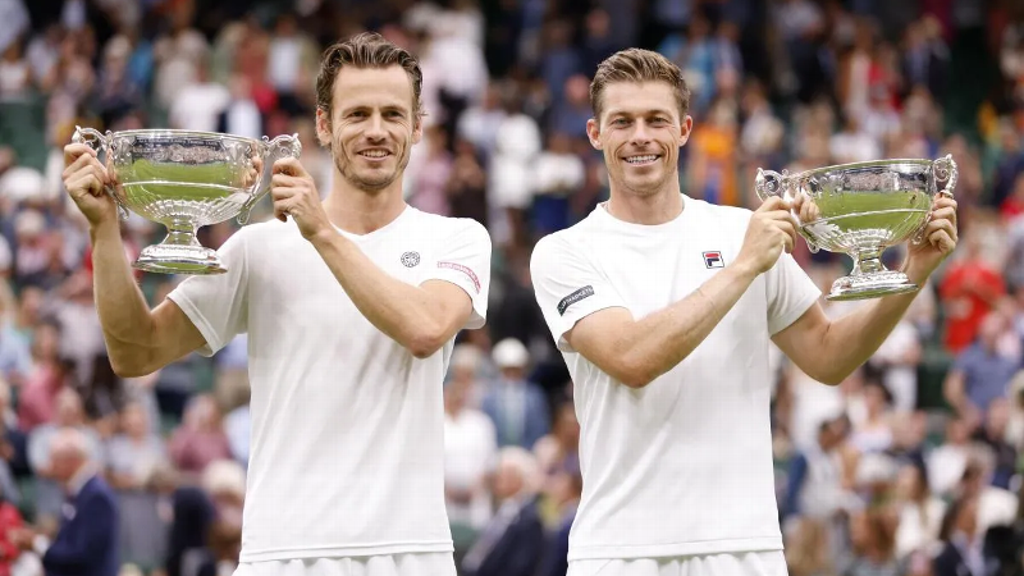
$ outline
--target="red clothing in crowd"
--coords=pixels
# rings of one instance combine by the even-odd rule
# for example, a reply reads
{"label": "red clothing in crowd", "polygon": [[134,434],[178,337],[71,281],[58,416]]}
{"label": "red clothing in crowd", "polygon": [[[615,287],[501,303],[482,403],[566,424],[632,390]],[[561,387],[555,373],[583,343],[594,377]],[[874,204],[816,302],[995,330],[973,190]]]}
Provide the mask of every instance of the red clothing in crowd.
{"label": "red clothing in crowd", "polygon": [[948,351],[956,353],[970,345],[975,338],[982,319],[991,311],[995,302],[1006,294],[1006,288],[1000,273],[984,263],[970,259],[966,259],[952,265],[939,287],[939,293],[946,317],[945,345]]}

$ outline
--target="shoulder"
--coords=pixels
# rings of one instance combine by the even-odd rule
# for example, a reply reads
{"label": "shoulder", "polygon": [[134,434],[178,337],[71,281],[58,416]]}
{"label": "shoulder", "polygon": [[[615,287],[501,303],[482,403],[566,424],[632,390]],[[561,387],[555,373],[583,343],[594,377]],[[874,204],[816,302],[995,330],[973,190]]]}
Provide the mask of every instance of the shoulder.
{"label": "shoulder", "polygon": [[105,509],[113,507],[116,501],[116,496],[112,488],[101,476],[97,475],[88,481],[82,490],[82,496],[94,506],[98,506]]}
{"label": "shoulder", "polygon": [[721,225],[746,226],[754,212],[748,208],[728,205],[723,205],[713,204],[700,199],[686,198],[687,208],[697,212],[702,222],[711,223],[715,225]]}
{"label": "shoulder", "polygon": [[423,211],[410,207],[406,209],[411,211],[408,226],[428,232],[432,235],[446,237],[469,235],[490,242],[490,235],[487,229],[479,222],[473,218],[445,216]]}
{"label": "shoulder", "polygon": [[543,237],[535,244],[531,256],[531,261],[541,261],[554,255],[577,253],[584,247],[588,245],[588,239],[593,239],[595,228],[591,218],[589,217],[569,227],[549,234]]}

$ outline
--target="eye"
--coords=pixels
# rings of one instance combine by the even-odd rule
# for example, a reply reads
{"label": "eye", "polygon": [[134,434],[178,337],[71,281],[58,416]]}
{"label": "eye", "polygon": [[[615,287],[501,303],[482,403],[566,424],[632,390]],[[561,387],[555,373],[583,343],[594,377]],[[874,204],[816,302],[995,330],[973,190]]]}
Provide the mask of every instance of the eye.
{"label": "eye", "polygon": [[626,126],[629,124],[629,120],[625,118],[617,118],[612,121],[613,126]]}

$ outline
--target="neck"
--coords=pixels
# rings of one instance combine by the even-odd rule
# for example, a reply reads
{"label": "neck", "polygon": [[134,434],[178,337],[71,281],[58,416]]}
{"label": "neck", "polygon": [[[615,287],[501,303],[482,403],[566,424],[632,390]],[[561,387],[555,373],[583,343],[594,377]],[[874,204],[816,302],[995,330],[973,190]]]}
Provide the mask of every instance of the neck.
{"label": "neck", "polygon": [[649,225],[657,225],[666,223],[676,218],[684,208],[682,195],[678,192],[679,188],[678,176],[674,176],[664,189],[654,194],[647,196],[638,195],[630,191],[619,189],[613,186],[606,208],[610,215],[620,220],[636,224]]}
{"label": "neck", "polygon": [[323,203],[324,209],[330,221],[341,229],[353,234],[367,234],[385,226],[399,216],[406,207],[402,189],[402,179],[398,178],[386,188],[375,193],[369,193],[354,186],[343,178],[339,172],[335,170],[333,187],[329,196]]}

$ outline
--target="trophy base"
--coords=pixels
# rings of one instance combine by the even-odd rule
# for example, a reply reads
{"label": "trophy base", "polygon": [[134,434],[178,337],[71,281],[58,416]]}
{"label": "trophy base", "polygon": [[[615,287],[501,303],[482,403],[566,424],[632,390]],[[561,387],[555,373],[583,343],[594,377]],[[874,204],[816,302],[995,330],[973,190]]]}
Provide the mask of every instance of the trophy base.
{"label": "trophy base", "polygon": [[180,245],[158,244],[144,248],[137,259],[133,264],[134,268],[153,273],[189,275],[204,275],[223,274],[228,270],[223,266],[214,250],[197,245]]}
{"label": "trophy base", "polygon": [[855,273],[838,279],[833,283],[831,291],[825,298],[830,301],[846,301],[868,299],[916,291],[919,287],[908,279],[906,275],[900,272],[890,271],[862,273]]}

